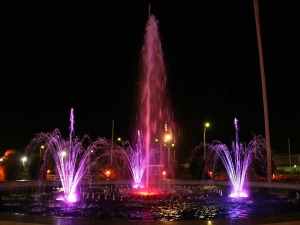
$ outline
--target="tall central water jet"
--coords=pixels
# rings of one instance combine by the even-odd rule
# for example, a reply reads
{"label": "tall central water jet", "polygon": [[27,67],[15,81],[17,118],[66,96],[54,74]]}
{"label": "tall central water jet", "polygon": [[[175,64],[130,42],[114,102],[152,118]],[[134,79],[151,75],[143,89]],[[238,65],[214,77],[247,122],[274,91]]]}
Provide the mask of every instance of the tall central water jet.
{"label": "tall central water jet", "polygon": [[170,108],[169,98],[167,96],[166,83],[167,79],[166,75],[162,48],[158,28],[158,22],[155,18],[155,16],[149,14],[149,16],[146,27],[146,33],[144,39],[144,44],[142,48],[142,67],[140,77],[140,90],[139,103],[137,117],[137,128],[140,132],[142,141],[143,142],[146,156],[146,175],[145,186],[148,187],[149,179],[149,173],[150,159],[149,155],[150,149],[150,145],[154,140],[156,135],[161,137],[164,130],[165,124],[167,124],[170,132],[173,128],[172,114]]}

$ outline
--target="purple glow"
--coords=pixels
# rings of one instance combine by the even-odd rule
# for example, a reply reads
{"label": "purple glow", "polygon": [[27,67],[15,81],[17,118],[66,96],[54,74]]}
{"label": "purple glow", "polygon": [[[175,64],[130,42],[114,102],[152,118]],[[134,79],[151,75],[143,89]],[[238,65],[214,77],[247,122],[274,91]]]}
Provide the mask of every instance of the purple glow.
{"label": "purple glow", "polygon": [[86,134],[83,139],[79,139],[79,137],[74,137],[74,120],[73,109],[71,109],[70,118],[70,132],[69,139],[66,140],[62,138],[60,131],[56,129],[51,133],[38,133],[26,149],[29,151],[41,145],[41,143],[45,146],[42,158],[44,163],[43,163],[41,171],[43,172],[47,170],[49,156],[52,155],[55,164],[56,172],[59,176],[62,187],[61,192],[64,192],[56,200],[63,200],[69,202],[73,202],[78,200],[76,193],[76,189],[82,179],[92,165],[102,157],[108,157],[110,150],[110,144],[108,140],[99,137],[96,141],[92,142]]}
{"label": "purple glow", "polygon": [[146,182],[145,186],[148,187],[149,180],[150,150],[150,144],[155,140],[155,135],[162,136],[165,124],[168,124],[170,132],[173,128],[172,115],[170,108],[169,100],[166,93],[166,76],[161,43],[158,28],[158,22],[152,14],[147,21],[146,32],[144,39],[144,44],[142,48],[142,68],[140,80],[140,94],[139,105],[137,130],[139,130],[141,135],[141,139],[146,156],[145,161]]}
{"label": "purple glow", "polygon": [[248,197],[249,195],[245,192],[241,191],[243,192],[234,192],[236,191],[232,192],[229,196],[230,197],[238,198],[239,197]]}
{"label": "purple glow", "polygon": [[[140,136],[140,132],[138,131],[137,143],[135,148],[131,148],[131,146],[128,147],[125,151],[125,155],[129,164],[129,168],[134,182],[133,187],[136,188],[145,187],[142,183],[142,179],[146,168],[146,157],[145,150],[143,147],[142,141]],[[155,151],[151,149],[150,150],[149,154],[151,155]]]}
{"label": "purple glow", "polygon": [[70,203],[75,202],[79,201],[78,200],[78,198],[76,194],[71,194],[67,195],[61,195],[56,198],[56,200],[61,201],[65,201]]}
{"label": "purple glow", "polygon": [[132,149],[131,147],[128,148],[126,154],[129,164],[129,168],[134,182],[133,187],[136,188],[140,187],[141,186],[141,182],[145,171],[146,165],[146,155],[145,155],[143,146],[141,140],[140,136],[140,132],[138,130],[138,140],[136,145],[136,149]]}
{"label": "purple glow", "polygon": [[228,196],[233,197],[248,197],[247,191],[243,189],[245,189],[244,185],[247,175],[248,169],[251,164],[253,157],[263,159],[263,155],[262,153],[266,151],[266,147],[264,139],[260,136],[255,137],[246,147],[244,144],[239,141],[239,134],[238,136],[239,129],[238,125],[238,121],[235,117],[234,122],[236,135],[235,136],[236,140],[232,142],[232,149],[230,152],[226,145],[218,141],[215,141],[211,144],[207,145],[210,150],[210,154],[209,158],[215,162],[214,152],[220,158],[226,170],[232,185],[232,193]]}

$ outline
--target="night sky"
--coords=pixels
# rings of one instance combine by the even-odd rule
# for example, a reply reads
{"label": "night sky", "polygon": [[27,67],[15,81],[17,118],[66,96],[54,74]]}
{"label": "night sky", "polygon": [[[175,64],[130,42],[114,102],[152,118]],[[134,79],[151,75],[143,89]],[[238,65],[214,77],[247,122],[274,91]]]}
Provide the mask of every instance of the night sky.
{"label": "night sky", "polygon": [[[89,1],[18,1],[1,4],[2,11],[1,42],[1,63],[0,154],[9,149],[23,150],[36,133],[52,131],[58,127],[64,136],[68,138],[70,109],[74,107],[75,125],[75,133],[80,136],[88,134],[94,139],[99,136],[111,138],[112,132],[112,123],[114,119],[114,136],[129,140],[136,113],[134,107],[138,97],[137,86],[139,79],[141,50],[148,16],[148,5],[151,4],[151,12],[160,23],[160,32],[168,80],[167,83],[173,110],[181,135],[177,138],[179,155],[183,157],[194,149],[203,139],[203,127],[205,122],[210,122],[211,126],[206,133],[206,141],[218,140],[229,144],[234,138],[234,117],[239,120],[241,141],[249,142],[253,137],[252,132],[258,135],[265,135],[262,90],[253,4],[252,0],[184,2],[154,1],[121,2]],[[277,154],[288,153],[288,137],[291,144],[291,153],[300,154],[300,110],[298,97],[299,93],[299,29],[300,17],[296,0],[259,0],[262,42],[264,57],[269,116],[271,147]]]}

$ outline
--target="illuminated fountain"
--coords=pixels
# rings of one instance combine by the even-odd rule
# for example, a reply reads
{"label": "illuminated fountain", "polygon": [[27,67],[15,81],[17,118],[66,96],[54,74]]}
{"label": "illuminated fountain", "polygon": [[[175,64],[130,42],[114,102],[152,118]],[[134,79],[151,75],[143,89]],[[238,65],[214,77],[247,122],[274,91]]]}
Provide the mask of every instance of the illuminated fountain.
{"label": "illuminated fountain", "polygon": [[[154,151],[151,145],[157,136],[163,141],[166,133],[174,133],[174,124],[169,102],[166,93],[166,77],[161,46],[158,33],[158,22],[152,14],[148,20],[146,28],[145,43],[142,49],[143,68],[141,73],[139,107],[137,118],[135,137],[136,141],[134,148],[119,149],[107,140],[102,137],[93,142],[86,135],[82,140],[74,136],[74,117],[72,108],[70,119],[70,137],[65,141],[61,136],[60,132],[57,128],[51,133],[39,133],[27,148],[29,152],[43,145],[43,159],[42,174],[45,174],[49,160],[53,157],[59,177],[59,181],[46,181],[39,185],[34,182],[5,182],[0,188],[0,218],[2,212],[8,212],[10,217],[20,221],[27,215],[35,215],[30,219],[36,223],[44,224],[45,219],[53,218],[53,224],[92,223],[103,220],[107,222],[122,221],[160,221],[166,222],[175,221],[177,225],[182,221],[185,225],[187,220],[206,220],[209,224],[212,220],[235,219],[247,219],[246,224],[249,218],[271,215],[273,220],[275,214],[292,213],[296,214],[300,212],[300,201],[298,195],[299,189],[282,189],[251,185],[251,191],[248,198],[232,198],[228,197],[232,192],[228,187],[227,183],[201,180],[156,180],[156,186],[160,193],[151,195],[149,191],[149,169],[152,156],[158,156],[167,165],[166,158]],[[216,141],[208,146],[208,161],[218,155],[223,162],[233,185],[235,196],[243,196],[244,184],[251,159],[251,155],[263,156],[261,149],[265,148],[263,138],[258,136],[245,148],[239,143],[237,121],[235,119],[236,133],[236,138],[231,152],[224,144]],[[111,168],[126,169],[127,164],[136,185],[140,187],[144,176],[146,174],[145,194],[135,195],[135,189],[130,185],[132,181],[103,179],[82,182],[89,169],[95,164],[100,167],[110,164]],[[58,198],[52,198],[56,195],[55,188],[61,183],[63,195]],[[56,201],[60,199],[65,201]]]}
{"label": "illuminated fountain", "polygon": [[65,200],[71,202],[77,201],[76,193],[77,187],[85,174],[87,174],[88,169],[101,158],[104,158],[109,156],[111,148],[109,141],[104,138],[99,138],[95,141],[92,142],[86,134],[82,139],[74,135],[74,118],[73,109],[71,109],[70,116],[70,132],[68,140],[63,139],[59,130],[57,129],[50,133],[38,133],[36,136],[27,147],[26,150],[29,153],[38,146],[43,144],[44,150],[42,157],[43,163],[41,167],[41,176],[43,176],[49,164],[49,160],[53,158],[58,175],[62,186],[61,191],[63,194],[56,199],[59,200]]}
{"label": "illuminated fountain", "polygon": [[174,132],[174,125],[169,99],[167,95],[166,84],[167,79],[166,75],[162,48],[158,28],[158,22],[153,14],[148,19],[146,27],[146,33],[144,39],[144,44],[142,48],[142,66],[140,80],[140,90],[138,109],[136,130],[139,130],[140,134],[139,141],[141,141],[146,154],[145,163],[146,163],[145,170],[145,187],[147,188],[149,185],[150,152],[151,148],[151,145],[157,136],[162,137],[165,125],[166,123],[168,126],[168,132]]}
{"label": "illuminated fountain", "polygon": [[133,149],[130,145],[126,150],[125,148],[126,153],[125,155],[127,158],[129,164],[129,168],[134,182],[133,187],[138,188],[142,185],[141,183],[146,167],[146,156],[140,137],[140,132],[138,132],[138,138],[136,146],[137,147]]}
{"label": "illuminated fountain", "polygon": [[[138,131],[137,143],[136,144],[134,149],[130,146],[124,149],[124,153],[125,157],[127,160],[129,169],[132,176],[134,182],[132,186],[135,190],[132,191],[136,195],[146,195],[144,196],[157,195],[161,193],[161,191],[160,190],[152,186],[153,187],[145,187],[144,183],[143,182],[144,173],[146,168],[146,156],[142,141],[140,136],[140,132]],[[157,161],[154,156],[158,156],[158,150],[157,152],[155,148],[150,148],[149,151],[149,158],[151,162]]]}
{"label": "illuminated fountain", "polygon": [[230,180],[233,189],[229,197],[248,197],[247,191],[245,189],[245,182],[247,178],[248,169],[251,164],[254,157],[265,164],[265,160],[266,144],[264,138],[260,136],[257,136],[246,146],[239,141],[239,132],[238,121],[235,117],[234,121],[235,129],[235,141],[232,142],[232,148],[230,151],[227,146],[218,141],[215,141],[211,144],[207,144],[207,146],[210,151],[208,158],[208,165],[214,164],[216,161],[216,156],[220,158],[226,170]]}

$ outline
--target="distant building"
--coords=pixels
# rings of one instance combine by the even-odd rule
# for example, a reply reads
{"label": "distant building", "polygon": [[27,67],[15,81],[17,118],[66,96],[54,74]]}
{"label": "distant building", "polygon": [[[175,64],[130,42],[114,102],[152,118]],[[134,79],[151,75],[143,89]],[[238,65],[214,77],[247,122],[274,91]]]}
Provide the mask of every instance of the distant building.
{"label": "distant building", "polygon": [[276,171],[278,173],[300,173],[300,167],[299,169],[300,163],[300,154],[293,154],[291,155],[275,155]]}

